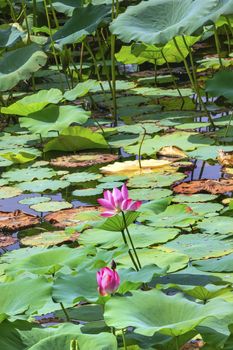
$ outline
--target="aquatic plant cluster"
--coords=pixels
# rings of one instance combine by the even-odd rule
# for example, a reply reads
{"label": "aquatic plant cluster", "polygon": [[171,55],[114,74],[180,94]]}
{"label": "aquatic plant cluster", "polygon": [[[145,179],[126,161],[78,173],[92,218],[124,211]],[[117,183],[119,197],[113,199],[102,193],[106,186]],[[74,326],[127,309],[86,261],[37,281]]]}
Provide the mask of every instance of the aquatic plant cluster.
{"label": "aquatic plant cluster", "polygon": [[0,350],[198,350],[233,350],[233,141],[232,109],[233,99],[233,0],[0,0],[0,215]]}

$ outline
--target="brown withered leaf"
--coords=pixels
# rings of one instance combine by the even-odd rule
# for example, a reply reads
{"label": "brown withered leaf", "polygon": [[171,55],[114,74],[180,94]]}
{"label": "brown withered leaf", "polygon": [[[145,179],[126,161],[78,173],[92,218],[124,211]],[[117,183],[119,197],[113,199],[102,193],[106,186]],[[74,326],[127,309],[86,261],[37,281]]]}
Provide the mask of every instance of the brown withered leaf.
{"label": "brown withered leaf", "polygon": [[0,248],[4,248],[8,246],[16,243],[17,242],[17,238],[11,236],[7,236],[3,234],[0,234]]}
{"label": "brown withered leaf", "polygon": [[31,227],[40,223],[40,221],[39,217],[33,215],[27,214],[19,210],[14,211],[16,212],[4,212],[0,211],[0,230],[11,231],[16,231],[22,229]]}
{"label": "brown withered leaf", "polygon": [[61,228],[64,229],[64,228],[73,226],[81,224],[87,222],[93,218],[93,213],[94,213],[96,217],[100,216],[100,212],[103,211],[103,208],[95,206],[92,206],[88,207],[81,207],[70,209],[66,209],[53,213],[49,214],[44,217],[45,221],[49,222],[50,223],[57,228]]}
{"label": "brown withered leaf", "polygon": [[93,165],[98,164],[108,163],[114,161],[118,159],[118,156],[114,154],[110,154],[108,153],[104,154],[98,153],[83,153],[81,154],[71,155],[58,157],[50,161],[50,164],[57,167],[69,168],[84,167]]}
{"label": "brown withered leaf", "polygon": [[218,154],[218,158],[217,158],[219,163],[224,166],[231,167],[233,167],[233,151],[231,152],[225,152],[222,150],[220,150]]}
{"label": "brown withered leaf", "polygon": [[171,158],[179,158],[177,159],[187,158],[187,156],[185,152],[181,149],[179,147],[173,146],[164,146],[166,147],[162,147],[157,153],[158,157],[159,156]]}
{"label": "brown withered leaf", "polygon": [[183,346],[180,350],[198,350],[200,349],[205,345],[203,341],[201,340],[194,340],[190,342],[189,342]]}
{"label": "brown withered leaf", "polygon": [[208,180],[202,179],[204,180],[199,180],[181,183],[174,187],[173,186],[173,190],[175,193],[188,194],[193,194],[203,192],[207,192],[213,194],[223,194],[227,192],[232,192],[233,190],[233,179],[229,179],[211,180],[213,179]]}

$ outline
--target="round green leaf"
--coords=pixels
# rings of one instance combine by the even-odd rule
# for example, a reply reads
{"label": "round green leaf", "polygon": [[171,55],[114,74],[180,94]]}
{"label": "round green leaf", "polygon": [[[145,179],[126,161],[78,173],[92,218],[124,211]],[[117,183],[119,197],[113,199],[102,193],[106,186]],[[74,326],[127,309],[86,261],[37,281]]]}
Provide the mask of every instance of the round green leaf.
{"label": "round green leaf", "polygon": [[50,202],[46,202],[34,204],[30,206],[30,208],[36,211],[41,212],[54,212],[59,211],[63,209],[67,209],[72,208],[72,204],[69,203],[64,201],[48,201]]}

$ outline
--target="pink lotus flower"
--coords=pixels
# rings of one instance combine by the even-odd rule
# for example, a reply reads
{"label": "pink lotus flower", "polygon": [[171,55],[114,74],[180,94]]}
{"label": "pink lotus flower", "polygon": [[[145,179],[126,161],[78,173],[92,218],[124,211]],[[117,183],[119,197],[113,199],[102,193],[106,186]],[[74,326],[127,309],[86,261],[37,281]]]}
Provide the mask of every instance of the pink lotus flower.
{"label": "pink lotus flower", "polygon": [[108,190],[104,192],[104,198],[100,199],[98,199],[98,203],[108,210],[102,212],[101,216],[108,217],[114,216],[122,211],[135,211],[140,207],[142,202],[140,201],[134,201],[128,197],[128,190],[125,184],[124,184],[120,191],[118,188],[114,188],[112,192]]}
{"label": "pink lotus flower", "polygon": [[99,271],[97,272],[97,276],[98,290],[101,296],[106,296],[115,292],[119,286],[120,282],[120,278],[116,270],[108,267],[104,267]]}

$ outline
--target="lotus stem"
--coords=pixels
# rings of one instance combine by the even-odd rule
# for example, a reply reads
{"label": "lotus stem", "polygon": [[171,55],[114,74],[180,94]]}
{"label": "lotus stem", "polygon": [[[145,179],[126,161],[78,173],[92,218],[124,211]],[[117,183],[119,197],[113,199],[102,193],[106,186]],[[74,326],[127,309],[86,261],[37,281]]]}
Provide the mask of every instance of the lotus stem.
{"label": "lotus stem", "polygon": [[[130,248],[128,251],[128,253],[134,266],[137,272],[138,270],[139,272],[139,269],[133,256],[131,250],[130,252]],[[123,229],[121,232],[122,233],[122,237],[124,242],[128,247],[129,248],[129,247],[125,234]]]}
{"label": "lotus stem", "polygon": [[142,125],[142,127],[144,131],[144,133],[142,139],[140,143],[138,157],[140,171],[142,169],[141,160],[141,153],[142,147],[146,134],[146,130]]}
{"label": "lotus stem", "polygon": [[175,337],[176,345],[176,350],[180,350],[178,339],[178,336]]}
{"label": "lotus stem", "polygon": [[33,0],[33,26],[35,26],[36,28],[37,24],[37,7],[36,0]]}
{"label": "lotus stem", "polygon": [[216,47],[219,60],[220,66],[222,68],[224,67],[222,61],[221,54],[221,50],[219,38],[217,28],[215,24],[214,25],[214,34]]}
{"label": "lotus stem", "polygon": [[185,36],[182,36],[184,43],[189,53],[192,66],[194,71],[193,70],[194,78],[192,75],[191,71],[190,71],[188,63],[183,53],[180,49],[175,37],[174,36],[173,41],[175,45],[177,50],[181,56],[183,60],[186,70],[190,80],[192,86],[198,97],[200,105],[202,106],[212,126],[215,128],[215,126],[212,118],[208,110],[207,109],[205,104],[202,99],[199,88],[196,75],[196,71],[194,65],[193,59],[192,52],[184,37]]}
{"label": "lotus stem", "polygon": [[127,233],[130,243],[136,259],[137,260],[137,264],[139,268],[140,270],[141,268],[141,264],[138,256],[134,245],[133,242],[133,241],[129,232],[126,220],[124,212],[122,210],[123,222],[124,220],[125,229]]}
{"label": "lotus stem", "polygon": [[226,19],[231,33],[231,34],[233,38],[233,28],[231,24],[230,20],[228,16],[225,16]]}
{"label": "lotus stem", "polygon": [[60,302],[60,305],[65,315],[67,323],[68,322],[70,322],[70,317],[67,311],[62,302]]}
{"label": "lotus stem", "polygon": [[24,0],[22,2],[23,9],[23,13],[25,21],[27,32],[28,36],[27,41],[27,43],[30,43],[31,41],[30,34],[30,30],[28,21],[26,8],[27,8]]}
{"label": "lotus stem", "polygon": [[[111,89],[113,103],[112,108],[113,106],[113,112],[114,126],[117,126],[118,124],[117,108],[116,91],[116,65],[115,52],[116,40],[116,36],[112,34],[111,35],[111,76],[112,82],[111,87],[112,85],[112,91]],[[118,13],[119,3],[118,5],[118,0],[112,0],[112,20],[113,20],[117,17]]]}
{"label": "lotus stem", "polygon": [[59,23],[57,18],[56,13],[52,4],[52,1],[50,0],[48,0],[48,2],[50,6],[54,20],[55,24],[57,29],[59,29]]}
{"label": "lotus stem", "polygon": [[181,98],[183,102],[184,105],[185,102],[184,97],[183,97],[179,88],[177,84],[176,85],[176,81],[171,68],[169,63],[166,58],[163,52],[163,48],[161,51],[162,56],[165,61],[170,74],[172,76],[174,87],[177,89],[178,93]]}
{"label": "lotus stem", "polygon": [[109,75],[108,68],[106,64],[106,63],[103,47],[101,41],[101,39],[98,31],[97,29],[96,33],[98,44],[100,51],[103,64],[104,70],[105,68],[106,75],[108,82],[111,93],[112,93],[112,89],[111,80]]}
{"label": "lotus stem", "polygon": [[70,350],[79,350],[78,341],[76,340],[71,340],[70,345]]}
{"label": "lotus stem", "polygon": [[122,338],[123,342],[124,350],[127,350],[126,338],[125,337],[124,329],[122,329]]}
{"label": "lotus stem", "polygon": [[14,3],[10,0],[7,0],[7,3],[10,8],[11,16],[14,22],[17,22],[17,18],[13,4]]}

